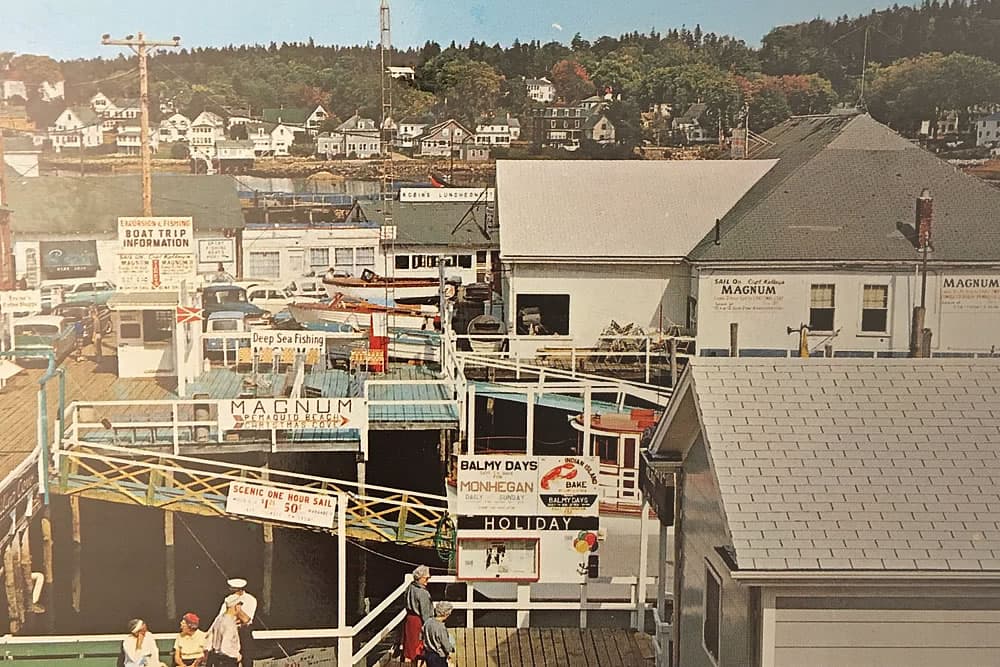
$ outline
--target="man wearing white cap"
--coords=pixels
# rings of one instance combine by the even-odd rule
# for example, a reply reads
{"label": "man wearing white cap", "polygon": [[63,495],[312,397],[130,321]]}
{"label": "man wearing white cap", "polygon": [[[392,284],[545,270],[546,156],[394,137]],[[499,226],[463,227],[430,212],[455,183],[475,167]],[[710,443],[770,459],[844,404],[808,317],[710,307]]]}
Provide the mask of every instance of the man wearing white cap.
{"label": "man wearing white cap", "polygon": [[231,594],[223,601],[224,612],[217,617],[208,630],[206,641],[209,651],[209,667],[237,667],[242,656],[242,647],[238,619],[241,613],[242,601],[236,594]]}
{"label": "man wearing white cap", "polygon": [[[238,625],[242,649],[242,664],[247,667],[253,664],[252,651],[252,627],[258,603],[255,597],[245,591],[248,582],[242,578],[233,578],[226,580],[232,594],[240,603],[235,614]],[[225,600],[220,609],[220,615],[226,613],[226,605]]]}

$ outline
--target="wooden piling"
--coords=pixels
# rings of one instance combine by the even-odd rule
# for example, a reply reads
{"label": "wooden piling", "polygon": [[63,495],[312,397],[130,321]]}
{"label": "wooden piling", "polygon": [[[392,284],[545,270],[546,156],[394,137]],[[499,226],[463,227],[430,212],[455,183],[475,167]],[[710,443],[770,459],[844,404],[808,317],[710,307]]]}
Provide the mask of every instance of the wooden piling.
{"label": "wooden piling", "polygon": [[72,607],[75,612],[79,613],[81,609],[81,572],[82,550],[80,518],[80,501],[78,496],[74,495],[70,497],[73,550],[73,570],[71,596]]}
{"label": "wooden piling", "polygon": [[165,573],[166,583],[166,595],[165,606],[168,619],[173,619],[177,617],[176,602],[176,571],[174,525],[174,512],[165,509],[164,516]]}
{"label": "wooden piling", "polygon": [[269,524],[263,524],[263,530],[264,552],[264,565],[262,591],[263,603],[263,609],[265,616],[270,613],[272,602],[273,578],[274,550],[274,545],[273,526]]}
{"label": "wooden piling", "polygon": [[32,579],[32,559],[30,545],[30,524],[20,533],[20,574],[23,584],[24,593],[22,599],[24,602],[23,606],[26,617],[34,613],[33,608],[34,604],[33,595],[33,591],[34,585]]}
{"label": "wooden piling", "polygon": [[739,356],[738,351],[738,323],[732,322],[734,323],[730,323],[730,342],[729,357],[735,357]]}
{"label": "wooden piling", "polygon": [[20,625],[19,598],[17,592],[16,581],[17,579],[13,547],[13,543],[4,550],[3,555],[4,584],[7,602],[7,606],[9,622],[9,633],[14,634],[20,631],[21,623]]}
{"label": "wooden piling", "polygon": [[44,608],[46,613],[47,631],[53,634],[55,626],[55,615],[53,591],[54,579],[53,554],[54,544],[52,526],[49,507],[44,507],[41,522],[41,526],[43,546],[43,561],[44,587],[43,592]]}
{"label": "wooden piling", "polygon": [[11,539],[10,547],[13,558],[14,589],[17,600],[17,608],[18,620],[23,628],[26,618],[26,614],[24,605],[25,593],[24,581],[21,572],[21,543],[19,537],[19,533],[14,533]]}
{"label": "wooden piling", "polygon": [[677,339],[673,337],[669,339],[669,355],[670,367],[671,387],[676,389],[678,377],[677,341]]}

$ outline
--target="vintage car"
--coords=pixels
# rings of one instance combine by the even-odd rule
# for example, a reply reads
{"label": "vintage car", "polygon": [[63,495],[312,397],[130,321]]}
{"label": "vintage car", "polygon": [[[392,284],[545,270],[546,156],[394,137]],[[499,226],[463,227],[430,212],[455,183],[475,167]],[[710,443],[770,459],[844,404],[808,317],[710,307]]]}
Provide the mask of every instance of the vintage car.
{"label": "vintage car", "polygon": [[14,346],[17,362],[22,365],[27,364],[47,365],[50,352],[54,353],[57,364],[70,355],[77,345],[77,328],[72,320],[54,315],[35,315],[14,320]]}

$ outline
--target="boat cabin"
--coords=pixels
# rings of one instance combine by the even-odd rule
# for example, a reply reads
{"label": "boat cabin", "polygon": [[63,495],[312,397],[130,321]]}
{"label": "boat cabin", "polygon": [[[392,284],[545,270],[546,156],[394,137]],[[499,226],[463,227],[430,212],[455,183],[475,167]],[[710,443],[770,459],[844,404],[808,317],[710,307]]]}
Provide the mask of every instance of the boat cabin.
{"label": "boat cabin", "polygon": [[577,452],[581,455],[599,456],[600,461],[599,481],[601,492],[601,513],[640,513],[642,503],[638,479],[639,452],[643,434],[649,428],[655,425],[660,413],[651,409],[634,408],[628,413],[596,414],[592,416],[590,443],[585,443],[583,414],[570,418],[570,425],[578,431]]}

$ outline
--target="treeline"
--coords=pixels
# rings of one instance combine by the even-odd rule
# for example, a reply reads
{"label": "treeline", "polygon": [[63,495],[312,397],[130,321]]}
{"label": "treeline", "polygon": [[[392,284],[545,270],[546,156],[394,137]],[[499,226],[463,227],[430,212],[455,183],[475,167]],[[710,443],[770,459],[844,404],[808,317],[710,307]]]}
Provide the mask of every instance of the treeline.
{"label": "treeline", "polygon": [[[863,103],[878,117],[908,132],[943,109],[957,109],[967,119],[973,109],[1000,103],[1000,0],[926,0],[920,7],[894,7],[859,17],[813,21],[772,29],[758,50],[733,37],[703,32],[700,27],[631,33],[589,41],[576,34],[569,44],[516,41],[507,46],[476,41],[443,46],[433,42],[391,54],[393,64],[415,67],[415,82],[393,82],[394,116],[448,115],[472,122],[489,113],[523,114],[530,105],[520,78],[547,76],[557,85],[557,92],[566,102],[609,91],[615,102],[610,112],[627,143],[640,140],[639,113],[656,104],[671,104],[676,115],[694,101],[707,103],[707,124],[731,128],[748,108],[753,129],[759,132],[793,114],[826,112],[834,102]],[[381,114],[380,55],[376,45],[344,47],[316,45],[311,39],[306,42],[183,50],[156,54],[150,66],[154,97],[189,115],[207,109],[226,114],[259,114],[264,107],[322,105],[342,119],[356,112],[376,119]],[[69,101],[83,104],[98,88],[110,96],[127,97],[137,95],[136,59],[122,54],[115,58],[67,61],[58,64],[67,81]],[[862,63],[867,65],[862,89]]]}

